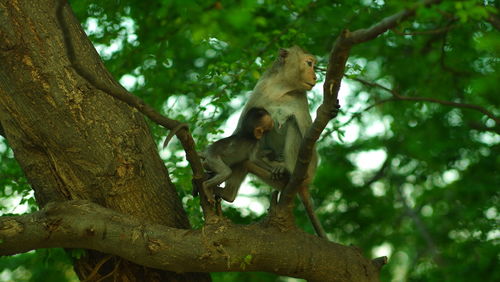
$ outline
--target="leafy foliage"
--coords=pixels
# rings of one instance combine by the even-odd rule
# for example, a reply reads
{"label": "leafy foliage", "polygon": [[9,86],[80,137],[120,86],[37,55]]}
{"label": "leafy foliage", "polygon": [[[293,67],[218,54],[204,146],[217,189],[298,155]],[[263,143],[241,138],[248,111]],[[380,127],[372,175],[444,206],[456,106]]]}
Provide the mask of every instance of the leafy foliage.
{"label": "leafy foliage", "polygon": [[[498,266],[499,236],[500,139],[498,123],[477,110],[422,101],[404,101],[395,99],[391,90],[400,95],[417,99],[422,97],[479,106],[496,116],[500,115],[499,77],[500,33],[488,19],[499,14],[495,1],[444,1],[438,5],[418,10],[415,17],[376,39],[355,47],[352,51],[343,90],[340,94],[342,113],[328,128],[318,146],[321,162],[312,191],[321,221],[335,242],[358,245],[372,256],[389,255],[389,264],[383,268],[382,280],[439,281],[473,281],[480,277],[486,281],[500,281]],[[366,27],[410,5],[412,1],[278,1],[177,1],[173,0],[151,1],[124,0],[108,1],[72,1],[72,7],[82,22],[111,72],[134,93],[169,117],[188,122],[200,149],[221,135],[226,121],[243,106],[246,96],[280,47],[298,44],[318,56],[320,69],[325,69],[329,51],[337,34],[346,27],[352,30]],[[0,179],[1,211],[9,214],[12,200],[30,204],[28,209],[35,209],[28,185],[5,140],[0,141]],[[174,141],[162,153],[194,227],[202,224],[198,200],[191,197],[190,172],[178,142]],[[33,263],[40,255],[39,251],[0,260],[1,269],[14,269],[21,264],[34,278],[43,266]],[[276,275],[262,273],[215,273],[214,281],[277,281]],[[255,221],[261,215],[227,206],[224,213],[240,224]],[[296,209],[297,224],[313,233],[302,208],[299,204]],[[159,143],[168,133],[162,128],[151,123],[153,133]],[[320,90],[309,95],[313,111],[321,101]],[[47,269],[55,273],[60,267],[54,262]],[[251,263],[251,258],[244,257],[241,265]]]}

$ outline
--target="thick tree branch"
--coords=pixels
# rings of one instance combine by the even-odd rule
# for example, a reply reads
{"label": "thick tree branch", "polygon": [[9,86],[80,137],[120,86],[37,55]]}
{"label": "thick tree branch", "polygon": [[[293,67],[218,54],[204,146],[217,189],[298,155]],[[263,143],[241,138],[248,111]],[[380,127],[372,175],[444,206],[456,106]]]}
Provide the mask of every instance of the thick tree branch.
{"label": "thick tree branch", "polygon": [[[0,255],[10,255],[40,248],[60,247],[73,248],[86,248],[120,256],[126,259],[145,266],[179,272],[252,271],[264,271],[316,281],[377,281],[379,263],[382,258],[373,262],[364,258],[355,247],[347,247],[326,241],[315,236],[296,230],[284,232],[275,227],[263,224],[255,224],[248,226],[238,226],[226,221],[211,225],[206,225],[202,230],[183,230],[145,222],[102,207],[88,201],[72,201],[68,202],[47,204],[41,211],[26,215],[0,217]],[[283,250],[283,245],[290,246]]]}
{"label": "thick tree branch", "polygon": [[293,200],[305,178],[315,144],[331,118],[331,113],[338,102],[337,97],[343,75],[344,75],[345,65],[349,56],[350,49],[356,44],[372,40],[389,29],[393,28],[402,21],[414,15],[417,8],[441,2],[441,0],[427,0],[419,3],[410,8],[383,19],[381,21],[367,29],[361,29],[351,32],[347,30],[343,30],[336,40],[331,51],[323,90],[324,94],[323,102],[317,111],[317,116],[312,125],[306,133],[302,142],[294,172],[291,179],[285,189],[277,206],[286,213],[289,213],[293,207]]}

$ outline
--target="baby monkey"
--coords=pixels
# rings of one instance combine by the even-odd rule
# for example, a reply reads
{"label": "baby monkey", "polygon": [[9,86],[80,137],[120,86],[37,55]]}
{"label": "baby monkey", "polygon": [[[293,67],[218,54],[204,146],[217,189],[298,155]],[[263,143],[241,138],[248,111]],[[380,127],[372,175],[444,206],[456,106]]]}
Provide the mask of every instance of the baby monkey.
{"label": "baby monkey", "polygon": [[274,179],[279,179],[285,176],[286,171],[283,166],[272,167],[268,164],[260,160],[256,155],[259,150],[259,140],[274,127],[274,123],[269,112],[262,108],[254,107],[249,110],[245,115],[241,127],[231,136],[217,141],[208,147],[202,154],[204,168],[213,176],[209,179],[203,182],[203,190],[209,202],[214,203],[214,192],[218,196],[229,202],[233,202],[238,191],[227,191],[217,186],[227,180],[232,174],[232,167],[243,162],[250,161],[272,173]]}

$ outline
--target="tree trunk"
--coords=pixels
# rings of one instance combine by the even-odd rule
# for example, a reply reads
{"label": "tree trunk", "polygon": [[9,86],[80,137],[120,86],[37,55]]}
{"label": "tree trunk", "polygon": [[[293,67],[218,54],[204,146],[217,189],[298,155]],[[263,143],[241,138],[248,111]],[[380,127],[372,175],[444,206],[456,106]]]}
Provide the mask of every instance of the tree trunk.
{"label": "tree trunk", "polygon": [[[67,56],[60,27],[55,19],[57,1],[0,0],[0,122],[6,137],[35,192],[36,200],[41,208],[48,203],[79,199],[86,199],[124,214],[129,214],[146,222],[187,229],[191,227],[165,167],[158,154],[156,145],[142,115],[123,103],[96,89],[73,70]],[[89,251],[87,256],[77,261],[74,268],[81,279],[88,278],[96,280],[112,273],[117,280],[142,281],[210,281],[209,275],[196,273],[179,274],[143,267],[116,257],[111,258],[103,254]],[[104,67],[96,51],[83,32],[78,21],[72,15],[68,20],[69,29],[74,40],[79,60],[84,61],[92,72],[114,84],[114,80]]]}

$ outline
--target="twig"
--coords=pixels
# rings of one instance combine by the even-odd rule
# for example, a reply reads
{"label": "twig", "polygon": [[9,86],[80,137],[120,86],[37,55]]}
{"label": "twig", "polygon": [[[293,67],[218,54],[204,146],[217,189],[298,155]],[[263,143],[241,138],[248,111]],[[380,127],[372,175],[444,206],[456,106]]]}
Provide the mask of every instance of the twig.
{"label": "twig", "polygon": [[387,156],[384,162],[376,173],[369,179],[365,182],[364,186],[367,187],[371,186],[373,183],[381,179],[385,176],[387,170],[388,170],[390,163],[392,160],[393,159],[388,156]]}
{"label": "twig", "polygon": [[482,131],[486,131],[495,133],[499,134],[500,133],[500,129],[497,125],[496,129],[495,127],[488,127],[484,125],[477,122],[469,122],[468,125],[470,127],[477,130]]}
{"label": "twig", "polygon": [[183,129],[183,128],[188,130],[189,129],[189,125],[185,123],[180,123],[180,124],[175,127],[176,128],[171,129],[165,140],[163,144],[163,148],[165,148],[173,137],[179,130]]}
{"label": "twig", "polygon": [[399,198],[405,210],[407,215],[412,219],[420,234],[426,243],[429,250],[433,258],[438,264],[442,264],[442,259],[439,254],[439,251],[434,241],[426,227],[419,216],[409,205],[406,198],[401,190],[400,185],[396,190]]}
{"label": "twig", "polygon": [[438,34],[445,33],[452,29],[456,27],[456,25],[448,25],[444,27],[431,30],[423,30],[419,31],[403,32],[399,31],[396,29],[392,29],[392,30],[395,34],[403,36],[410,35],[414,36],[415,35],[421,35]]}
{"label": "twig", "polygon": [[[98,282],[103,281],[108,278],[112,275],[116,276],[117,272],[122,261],[122,259],[119,259],[119,260],[116,264],[113,270],[109,273],[102,277],[95,282]],[[116,280],[115,278],[114,280]]]}
{"label": "twig", "polygon": [[351,44],[356,44],[368,41],[373,39],[390,29],[394,28],[396,26],[402,21],[406,19],[415,14],[416,9],[422,6],[426,6],[439,3],[442,1],[440,0],[427,0],[416,4],[411,8],[409,8],[393,15],[385,18],[376,24],[367,29],[361,29],[356,31],[351,34],[350,39]]}
{"label": "twig", "polygon": [[82,281],[85,282],[91,281],[95,278],[94,277],[98,272],[104,263],[105,263],[110,259],[112,258],[112,255],[108,255],[106,256],[98,262],[92,270],[92,272]]}
{"label": "twig", "polygon": [[480,112],[487,116],[495,121],[498,126],[500,123],[500,118],[496,116],[492,113],[484,108],[480,106],[472,104],[454,102],[437,99],[433,98],[425,97],[410,97],[401,95],[398,91],[386,87],[377,83],[368,81],[358,78],[352,78],[352,77],[348,79],[351,79],[357,81],[365,85],[372,87],[376,87],[384,90],[388,92],[393,96],[393,100],[412,101],[416,101],[436,103],[443,105],[454,107],[472,109]]}
{"label": "twig", "polygon": [[385,256],[381,256],[383,257],[379,257],[372,260],[372,264],[378,269],[380,270],[386,263],[387,265],[388,258]]}
{"label": "twig", "polygon": [[349,124],[353,120],[359,116],[363,113],[379,105],[383,104],[387,102],[395,101],[397,99],[393,98],[389,98],[385,99],[382,99],[370,105],[358,112],[352,114],[351,118],[347,121],[340,125],[339,127],[343,127]]}

